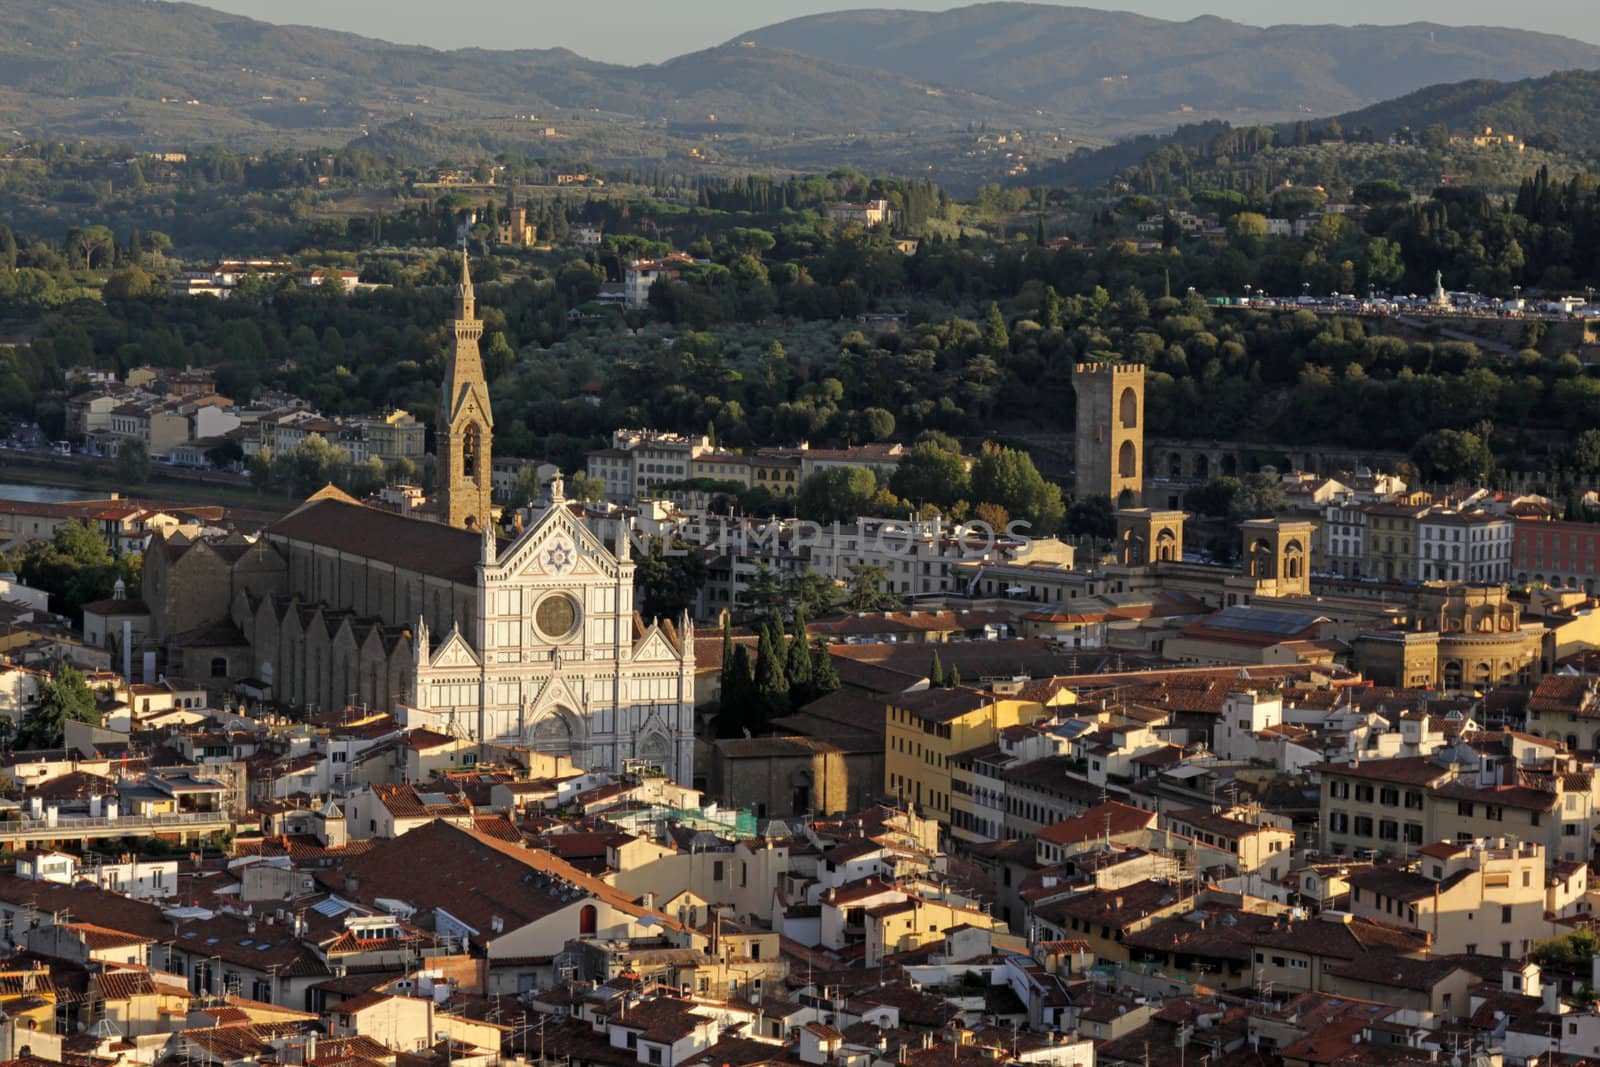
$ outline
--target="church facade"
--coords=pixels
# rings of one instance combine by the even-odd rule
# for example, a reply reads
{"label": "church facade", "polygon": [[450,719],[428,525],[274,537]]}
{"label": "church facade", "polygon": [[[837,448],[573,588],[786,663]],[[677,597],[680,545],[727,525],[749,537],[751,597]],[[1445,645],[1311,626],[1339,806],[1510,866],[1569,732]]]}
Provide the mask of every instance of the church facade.
{"label": "church facade", "polygon": [[[440,523],[410,517],[363,505],[330,486],[250,541],[158,541],[145,572],[145,593],[157,632],[167,638],[169,662],[184,662],[184,643],[205,640],[206,663],[225,661],[229,682],[242,682],[264,699],[293,708],[322,709],[349,704],[390,709],[407,726],[426,726],[466,738],[571,756],[579,767],[619,769],[638,760],[684,782],[693,776],[693,634],[690,620],[645,622],[634,609],[634,567],[625,537],[612,550],[575,516],[556,479],[548,505],[511,542],[500,541],[489,505],[491,426],[473,316],[471,283],[464,266],[439,430]],[[214,653],[218,642],[235,649],[223,658]]]}
{"label": "church facade", "polygon": [[456,624],[443,633],[419,619],[414,645],[415,693],[406,713],[408,724],[492,739],[517,739],[545,753],[570,755],[578,766],[619,768],[636,759],[685,782],[692,771],[694,666],[692,623],[686,613],[677,621],[646,622],[634,611],[634,569],[624,537],[612,552],[565,504],[559,478],[552,483],[552,504],[510,545],[500,549],[492,536],[483,537],[471,630]]}

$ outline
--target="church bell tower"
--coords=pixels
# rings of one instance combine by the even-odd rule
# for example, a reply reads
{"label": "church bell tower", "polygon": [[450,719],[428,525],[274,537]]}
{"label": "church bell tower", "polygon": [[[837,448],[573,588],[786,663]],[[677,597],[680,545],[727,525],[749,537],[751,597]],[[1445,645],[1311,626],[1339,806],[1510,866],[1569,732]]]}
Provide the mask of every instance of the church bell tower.
{"label": "church bell tower", "polygon": [[475,317],[475,301],[466,252],[463,248],[456,314],[450,325],[454,334],[453,348],[443,381],[437,427],[438,479],[441,519],[452,526],[482,531],[492,524],[492,473],[491,462],[492,416],[479,346],[484,324]]}

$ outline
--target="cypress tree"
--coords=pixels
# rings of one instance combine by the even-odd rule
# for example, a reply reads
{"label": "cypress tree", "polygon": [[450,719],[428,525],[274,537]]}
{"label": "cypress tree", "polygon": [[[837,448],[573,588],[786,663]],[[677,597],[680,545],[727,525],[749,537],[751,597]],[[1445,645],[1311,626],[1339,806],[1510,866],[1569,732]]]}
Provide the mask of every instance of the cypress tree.
{"label": "cypress tree", "polygon": [[812,677],[813,673],[810,650],[807,640],[805,620],[803,610],[797,608],[794,632],[790,639],[787,652],[787,676],[792,696],[796,703],[803,703],[812,698]]}
{"label": "cypress tree", "polygon": [[731,622],[731,613],[723,613],[722,673],[725,681],[731,667],[733,658],[734,644]]}
{"label": "cypress tree", "polygon": [[812,673],[811,678],[811,690],[816,698],[839,689],[841,684],[826,646],[819,638],[811,654]]}
{"label": "cypress tree", "polygon": [[785,660],[786,654],[781,636],[775,638],[773,631],[763,627],[758,648],[756,670],[756,699],[761,708],[764,721],[783,713],[788,709],[788,684]]}
{"label": "cypress tree", "polygon": [[1047,286],[1042,301],[1043,324],[1046,329],[1057,330],[1062,328],[1063,322],[1063,310],[1062,299],[1053,286]]}
{"label": "cypress tree", "polygon": [[766,623],[770,630],[771,641],[778,654],[780,666],[785,666],[785,678],[787,678],[786,666],[787,634],[784,618],[781,609]]}
{"label": "cypress tree", "polygon": [[738,737],[744,729],[760,725],[752,668],[748,650],[741,645],[735,647],[728,670],[724,675],[717,726],[719,735],[726,737]]}
{"label": "cypress tree", "polygon": [[942,687],[945,683],[945,677],[940,657],[937,650],[933,650],[929,671],[929,681],[930,687]]}
{"label": "cypress tree", "polygon": [[946,688],[955,689],[961,687],[961,679],[958,667],[953,664],[946,678]]}

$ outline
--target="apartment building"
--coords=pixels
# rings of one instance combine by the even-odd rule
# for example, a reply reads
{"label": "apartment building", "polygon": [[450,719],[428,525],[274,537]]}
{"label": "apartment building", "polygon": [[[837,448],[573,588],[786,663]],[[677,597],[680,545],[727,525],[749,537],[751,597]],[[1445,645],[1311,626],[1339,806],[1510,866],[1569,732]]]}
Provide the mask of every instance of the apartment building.
{"label": "apartment building", "polygon": [[829,210],[830,217],[836,222],[842,225],[850,225],[868,228],[887,222],[892,223],[896,213],[887,200],[877,199],[861,202],[846,202],[830,205]]}
{"label": "apartment building", "polygon": [[1556,521],[1521,518],[1513,523],[1512,570],[1516,584],[1547,584],[1556,588],[1573,587],[1593,595],[1600,580],[1600,525],[1578,522]]}
{"label": "apartment building", "polygon": [[635,260],[628,263],[623,270],[623,282],[624,302],[628,307],[643,308],[648,306],[650,290],[655,283],[676,278],[683,267],[694,264],[694,259],[685,253],[676,252],[658,260]]}
{"label": "apartment building", "polygon": [[1341,577],[1362,577],[1366,551],[1367,512],[1363,506],[1349,498],[1342,498],[1326,506],[1323,515],[1324,520],[1317,543],[1322,552],[1320,570]]}
{"label": "apartment building", "polygon": [[773,497],[788,498],[796,494],[802,477],[800,453],[798,449],[761,449],[749,458],[749,485],[754,488],[765,488]]}
{"label": "apartment building", "polygon": [[1365,553],[1362,573],[1364,577],[1393,582],[1417,581],[1417,554],[1415,546],[1418,542],[1420,521],[1427,513],[1430,507],[1425,503],[1396,502],[1371,505],[1366,510],[1366,533],[1363,541]]}
{"label": "apartment building", "polygon": [[705,435],[691,436],[644,429],[619,429],[613,431],[611,444],[608,448],[592,451],[586,455],[586,473],[605,482],[607,500],[619,503],[630,503],[661,485],[686,481],[696,475],[694,466],[696,458],[714,450]]}
{"label": "apartment building", "polygon": [[376,457],[386,462],[402,459],[419,461],[425,453],[426,427],[407,411],[396,409],[383,416],[356,420],[356,426],[364,445],[364,458]]}
{"label": "apartment building", "polygon": [[897,443],[878,443],[839,449],[816,449],[803,442],[800,446],[801,471],[800,476],[802,481],[821,471],[837,468],[864,468],[872,471],[882,485],[894,474],[905,451],[904,445]]}
{"label": "apartment building", "polygon": [[763,567],[778,574],[803,570],[841,582],[851,579],[851,568],[859,563],[881,568],[880,590],[907,597],[968,592],[973,567],[1007,564],[1053,572],[1069,572],[1076,549],[1052,538],[1027,541],[991,537],[985,532],[939,520],[896,520],[868,517],[824,527],[797,520],[723,519],[713,516],[682,524],[676,533],[687,542],[707,550],[709,571],[696,612],[704,618],[724,608],[741,611],[751,582]]}
{"label": "apartment building", "polygon": [[1213,806],[1169,811],[1162,816],[1163,828],[1202,845],[1230,853],[1232,865],[1240,875],[1257,877],[1274,884],[1289,874],[1295,838],[1289,818],[1254,807],[1238,806],[1223,808]]}
{"label": "apartment building", "polygon": [[1458,743],[1425,756],[1319,764],[1311,768],[1320,782],[1320,847],[1338,854],[1405,855],[1432,841],[1469,842],[1489,831],[1540,844],[1553,859],[1586,859],[1595,823],[1596,775],[1594,765],[1530,744],[1518,751],[1518,735],[1503,732],[1471,746]]}
{"label": "apartment building", "polygon": [[1413,869],[1375,867],[1351,873],[1350,911],[1357,917],[1387,922],[1426,932],[1432,939],[1431,950],[1438,954],[1499,955],[1503,959],[1523,958],[1537,941],[1562,932],[1545,914],[1545,849],[1538,843],[1499,837],[1460,843],[1440,842],[1420,847]]}
{"label": "apartment building", "polygon": [[849,578],[851,565],[865,564],[881,568],[885,572],[884,591],[913,596],[964,591],[967,576],[973,565],[1011,563],[1020,566],[1045,565],[1052,568],[1071,569],[1076,549],[1052,538],[1025,542],[990,536],[987,532],[938,519],[909,521],[864,517],[851,524],[818,531],[802,549],[812,571],[840,580]]}
{"label": "apartment building", "polygon": [[1480,510],[1464,510],[1438,508],[1429,511],[1418,519],[1418,578],[1422,581],[1466,582],[1476,584],[1511,581],[1515,522],[1508,517],[1492,515]]}
{"label": "apartment building", "polygon": [[967,688],[933,688],[890,695],[886,707],[885,792],[905,803],[912,803],[948,831],[952,821],[952,765],[955,755],[994,742],[1001,729],[1046,717],[1048,710],[1035,702],[997,696]]}
{"label": "apartment building", "polygon": [[75,414],[82,428],[85,448],[93,455],[116,456],[124,442],[137,439],[151,456],[168,457],[184,446],[197,441],[218,439],[238,428],[241,422],[230,399],[211,393],[182,397],[136,393],[123,396],[118,404],[101,414],[93,401]]}
{"label": "apartment building", "polygon": [[749,487],[751,483],[751,470],[749,458],[743,454],[729,449],[713,447],[691,457],[690,478],[706,479]]}
{"label": "apartment building", "polygon": [[955,839],[970,842],[995,841],[1007,838],[1008,781],[1013,770],[1032,761],[1065,754],[1070,746],[1069,736],[1059,723],[1044,719],[999,729],[996,741],[956,754],[951,761],[951,834]]}

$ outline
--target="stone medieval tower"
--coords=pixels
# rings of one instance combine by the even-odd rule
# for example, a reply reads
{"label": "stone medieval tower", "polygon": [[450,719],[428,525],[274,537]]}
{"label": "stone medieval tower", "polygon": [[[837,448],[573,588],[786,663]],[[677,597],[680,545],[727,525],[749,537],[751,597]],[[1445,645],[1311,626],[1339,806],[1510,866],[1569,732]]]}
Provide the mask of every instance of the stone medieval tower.
{"label": "stone medieval tower", "polygon": [[444,378],[437,425],[437,482],[440,499],[439,512],[441,520],[452,526],[481,530],[492,524],[492,474],[491,463],[492,417],[479,347],[484,323],[475,317],[475,302],[466,253],[463,249],[461,278],[458,286],[456,315],[451,324],[454,335],[453,348]]}
{"label": "stone medieval tower", "polygon": [[1076,401],[1075,460],[1075,493],[1079,499],[1092,495],[1108,496],[1116,508],[1138,505],[1142,495],[1144,439],[1143,422],[1145,367],[1137,364],[1077,364],[1072,372]]}

